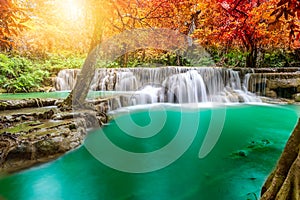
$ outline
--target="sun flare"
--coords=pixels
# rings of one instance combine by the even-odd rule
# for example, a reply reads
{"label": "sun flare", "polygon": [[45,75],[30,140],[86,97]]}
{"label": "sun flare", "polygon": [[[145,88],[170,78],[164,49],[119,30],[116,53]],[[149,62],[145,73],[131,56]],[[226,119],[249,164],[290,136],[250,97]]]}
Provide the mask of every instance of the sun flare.
{"label": "sun flare", "polygon": [[63,0],[62,2],[61,0],[63,12],[67,20],[75,21],[82,17],[83,11],[82,11],[83,9],[78,0]]}

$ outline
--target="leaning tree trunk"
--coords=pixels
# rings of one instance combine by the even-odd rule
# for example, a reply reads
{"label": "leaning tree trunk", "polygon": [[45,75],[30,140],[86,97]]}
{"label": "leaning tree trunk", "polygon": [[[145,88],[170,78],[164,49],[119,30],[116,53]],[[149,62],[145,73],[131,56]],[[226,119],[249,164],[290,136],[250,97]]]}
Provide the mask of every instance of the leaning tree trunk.
{"label": "leaning tree trunk", "polygon": [[102,20],[101,19],[97,19],[93,34],[92,39],[90,46],[88,55],[77,78],[75,85],[68,97],[63,102],[60,107],[64,109],[69,109],[73,107],[75,105],[80,107],[84,107],[86,97],[87,97],[89,91],[90,85],[93,79],[96,68],[96,66],[97,60],[99,55],[98,54],[99,43],[101,42],[102,38],[102,29],[104,25]]}
{"label": "leaning tree trunk", "polygon": [[270,175],[266,181],[262,189],[261,194],[261,200],[274,200],[296,200],[300,199],[300,151],[299,153],[300,147],[300,120],[298,123],[289,139],[283,152],[280,158],[274,171]]}
{"label": "leaning tree trunk", "polygon": [[77,77],[76,83],[74,87],[69,95],[64,101],[61,106],[67,108],[71,108],[75,105],[81,107],[83,107],[86,98],[89,91],[89,87],[93,79],[95,70],[95,66],[97,61],[97,55],[96,51],[92,51],[88,56],[85,61],[81,70],[78,76]]}

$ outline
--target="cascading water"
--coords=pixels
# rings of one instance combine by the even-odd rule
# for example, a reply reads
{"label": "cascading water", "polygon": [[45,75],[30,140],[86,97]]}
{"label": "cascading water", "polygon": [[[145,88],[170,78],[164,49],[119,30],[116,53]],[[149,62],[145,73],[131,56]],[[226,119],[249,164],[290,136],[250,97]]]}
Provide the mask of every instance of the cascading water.
{"label": "cascading water", "polygon": [[185,73],[181,73],[179,74],[173,75],[164,81],[162,85],[163,85],[162,89],[164,94],[166,94],[162,101],[167,102],[189,103],[204,102],[208,102],[206,87],[202,77],[196,70],[190,70]]}
{"label": "cascading water", "polygon": [[254,77],[253,74],[249,74],[249,82],[248,80],[249,87],[248,87],[250,92],[254,92],[260,95],[265,96],[266,92],[266,83],[267,81],[266,74],[262,73],[256,73]]}
{"label": "cascading water", "polygon": [[[101,68],[96,70],[91,86],[91,90],[98,91],[117,91],[119,95],[115,101],[118,105],[111,107],[127,106],[131,105],[155,103],[159,102],[180,103],[215,102],[242,102],[261,101],[256,96],[248,91],[249,76],[246,74],[242,82],[240,78],[239,72],[231,69],[206,67],[162,67],[158,68],[131,68],[111,69]],[[56,82],[56,90],[69,90],[74,86],[76,75],[78,71],[67,70],[62,72],[63,76],[59,75]],[[67,77],[66,73],[72,74]]]}
{"label": "cascading water", "polygon": [[63,69],[65,70],[61,70],[58,74],[55,81],[55,88],[58,92],[59,91],[71,90],[75,84],[76,79],[77,75],[78,74],[80,70],[78,69]]}

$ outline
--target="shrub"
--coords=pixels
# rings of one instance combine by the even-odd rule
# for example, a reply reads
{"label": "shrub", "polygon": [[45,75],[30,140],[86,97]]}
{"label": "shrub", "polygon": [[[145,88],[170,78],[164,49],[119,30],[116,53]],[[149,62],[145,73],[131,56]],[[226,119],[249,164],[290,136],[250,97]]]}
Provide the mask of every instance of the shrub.
{"label": "shrub", "polygon": [[41,67],[35,64],[30,60],[22,57],[16,56],[14,57],[10,57],[4,54],[0,54],[0,83],[1,87],[9,92],[15,93],[18,92],[27,92],[36,91],[40,86],[43,80],[49,75],[48,71],[40,69]]}

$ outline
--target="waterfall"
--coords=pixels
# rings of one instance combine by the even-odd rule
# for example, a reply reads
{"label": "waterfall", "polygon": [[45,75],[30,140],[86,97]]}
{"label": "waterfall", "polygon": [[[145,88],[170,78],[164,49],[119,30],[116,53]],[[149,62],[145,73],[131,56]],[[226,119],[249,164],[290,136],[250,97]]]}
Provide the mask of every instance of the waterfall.
{"label": "waterfall", "polygon": [[72,90],[75,84],[77,75],[78,74],[80,70],[78,69],[64,69],[60,71],[59,72],[55,80],[55,89],[58,91]]}
{"label": "waterfall", "polygon": [[187,103],[206,102],[208,101],[206,87],[202,77],[196,70],[191,70],[184,73],[176,74],[169,77],[163,82],[162,86],[163,93],[167,94],[166,95],[166,98],[163,98],[163,102],[168,102]]}
{"label": "waterfall", "polygon": [[[212,67],[161,67],[157,68],[119,68],[111,69],[103,68],[97,69],[90,87],[93,91],[118,91],[118,98],[113,105],[124,106],[140,104],[145,104],[161,102],[178,103],[216,102],[243,102],[260,101],[258,97],[248,91],[250,75],[245,74],[243,81],[241,81],[239,72],[231,69]],[[70,90],[74,85],[78,70],[62,70],[57,77],[56,86],[56,90]]]}
{"label": "waterfall", "polygon": [[265,96],[266,94],[266,90],[267,78],[265,73],[253,73],[249,74],[246,74],[248,81],[247,79],[248,89],[250,92],[257,93],[258,95]]}

